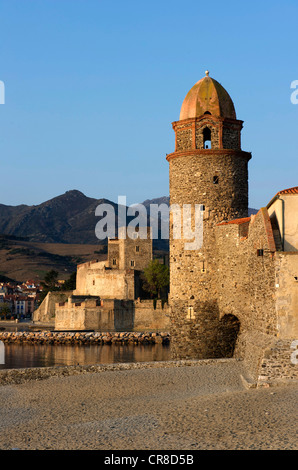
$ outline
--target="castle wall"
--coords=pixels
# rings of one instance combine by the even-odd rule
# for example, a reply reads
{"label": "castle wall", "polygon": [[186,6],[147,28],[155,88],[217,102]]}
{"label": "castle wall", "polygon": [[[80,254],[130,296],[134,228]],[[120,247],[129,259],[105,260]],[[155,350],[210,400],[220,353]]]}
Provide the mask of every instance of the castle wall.
{"label": "castle wall", "polygon": [[101,298],[126,299],[134,299],[135,295],[135,284],[134,280],[135,274],[133,270],[117,270],[105,268],[103,262],[99,263],[94,263],[86,263],[77,267],[77,282],[76,289],[74,292],[75,295],[98,296]]}
{"label": "castle wall", "polygon": [[236,316],[240,321],[240,330],[234,355],[243,359],[251,375],[259,384],[273,382],[298,377],[297,364],[290,360],[297,346],[292,347],[293,343],[298,336],[298,280],[297,276],[298,256],[297,252],[288,253],[275,251],[273,235],[268,212],[264,207],[256,216],[252,217],[250,224],[233,224],[219,225],[216,230],[216,236],[219,258],[218,285],[218,302],[220,318],[230,313]]}
{"label": "castle wall", "polygon": [[56,313],[55,330],[107,330],[114,329],[114,301],[107,301],[104,306],[101,307],[98,299],[90,299],[83,301],[79,301],[79,299],[73,298],[70,296],[67,301],[56,304]]}
{"label": "castle wall", "polygon": [[154,330],[159,330],[168,331],[170,324],[170,320],[168,304],[167,303],[163,304],[161,300],[157,300],[155,308],[152,300],[136,300],[134,304],[134,330],[137,330],[141,331],[153,329]]}
{"label": "castle wall", "polygon": [[[113,269],[120,269],[120,254],[119,241],[117,240],[109,240],[108,245],[108,266]],[[125,267],[121,266],[121,270]]]}
{"label": "castle wall", "polygon": [[216,227],[216,241],[218,249],[218,266],[217,281],[218,303],[221,317],[225,314],[233,314],[240,319],[242,330],[252,330],[267,334],[277,335],[277,319],[275,305],[276,288],[275,283],[275,249],[269,216],[266,209],[261,209],[250,223],[236,224],[224,224]]}
{"label": "castle wall", "polygon": [[125,241],[122,240],[124,247],[124,269],[134,269],[139,271],[143,271],[147,267],[149,263],[152,259],[152,241],[150,238],[146,239],[132,239],[128,236]]}
{"label": "castle wall", "polygon": [[58,292],[53,291],[48,293],[40,305],[39,308],[34,311],[33,316],[33,322],[37,324],[42,323],[43,325],[54,326],[55,322],[55,306],[57,302],[64,302],[72,293],[72,291]]}
{"label": "castle wall", "polygon": [[161,301],[158,301],[154,309],[153,300],[124,301],[111,299],[99,300],[95,298],[81,301],[76,297],[69,297],[68,301],[56,304],[56,313],[55,330],[84,330],[107,331],[135,331],[158,330],[164,330],[169,328],[169,321],[168,304],[162,305]]}

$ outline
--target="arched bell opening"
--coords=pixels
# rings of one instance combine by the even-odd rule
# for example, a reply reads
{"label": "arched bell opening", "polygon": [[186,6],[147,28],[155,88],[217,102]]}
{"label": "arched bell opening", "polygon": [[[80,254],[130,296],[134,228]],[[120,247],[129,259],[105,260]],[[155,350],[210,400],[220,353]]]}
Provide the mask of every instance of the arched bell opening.
{"label": "arched bell opening", "polygon": [[203,148],[206,149],[211,149],[212,145],[211,140],[211,132],[210,128],[206,127],[205,127],[203,131]]}

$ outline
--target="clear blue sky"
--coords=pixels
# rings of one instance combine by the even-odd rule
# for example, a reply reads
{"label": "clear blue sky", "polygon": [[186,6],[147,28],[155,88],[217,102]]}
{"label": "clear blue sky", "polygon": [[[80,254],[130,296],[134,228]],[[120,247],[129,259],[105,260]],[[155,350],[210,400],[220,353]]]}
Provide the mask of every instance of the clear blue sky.
{"label": "clear blue sky", "polygon": [[180,108],[186,93],[204,75],[205,69],[227,89],[235,104],[238,119],[243,120],[242,149],[253,153],[253,159],[249,162],[250,207],[258,208],[265,205],[278,190],[298,185],[298,106],[291,103],[291,82],[298,79],[297,45],[298,41],[298,0],[205,1],[197,0],[104,1],[98,0],[0,0],[0,80],[5,83],[5,104],[0,106],[0,153],[1,171],[0,204],[38,204],[71,189],[78,189],[88,196],[98,198],[104,197],[117,202],[118,195],[126,195],[129,204],[168,194],[168,164],[164,156],[174,150],[174,134],[171,123],[179,118]]}

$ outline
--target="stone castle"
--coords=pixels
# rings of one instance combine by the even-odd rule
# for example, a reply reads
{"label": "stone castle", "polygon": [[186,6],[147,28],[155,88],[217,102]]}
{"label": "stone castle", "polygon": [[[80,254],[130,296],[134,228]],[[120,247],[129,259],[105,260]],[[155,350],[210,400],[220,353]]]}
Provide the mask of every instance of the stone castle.
{"label": "stone castle", "polygon": [[145,297],[142,287],[142,275],[145,269],[153,258],[152,240],[148,237],[142,239],[137,232],[134,237],[117,238],[108,240],[108,253],[106,259],[102,261],[96,260],[77,265],[76,284],[76,290],[67,292],[49,292],[39,308],[34,313],[34,324],[47,324],[58,330],[71,330],[120,331],[161,330],[168,330],[169,326],[168,306],[162,300],[154,301]]}
{"label": "stone castle", "polygon": [[182,206],[186,204],[203,206],[203,244],[199,250],[185,250],[185,239],[175,239],[173,235],[173,216],[170,220],[170,293],[169,302],[171,314],[171,349],[176,358],[214,358],[235,356],[243,359],[252,375],[260,381],[273,377],[298,377],[298,367],[294,359],[298,335],[298,187],[281,191],[254,216],[248,217],[248,164],[252,154],[241,150],[241,131],[244,123],[237,119],[234,104],[226,90],[206,72],[206,76],[197,82],[187,94],[182,104],[179,121],[172,123],[175,134],[175,152],[168,154],[170,187],[170,203]]}

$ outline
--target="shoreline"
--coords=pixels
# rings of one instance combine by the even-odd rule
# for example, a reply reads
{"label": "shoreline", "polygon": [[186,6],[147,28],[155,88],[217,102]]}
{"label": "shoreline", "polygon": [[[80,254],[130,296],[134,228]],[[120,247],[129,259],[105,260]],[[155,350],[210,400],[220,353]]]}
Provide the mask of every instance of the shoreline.
{"label": "shoreline", "polygon": [[[41,367],[37,367],[18,369],[4,369],[0,370],[0,386],[11,385],[18,385],[33,381],[45,380],[54,377],[65,377],[95,373],[100,373],[110,371],[121,371],[138,370],[161,369],[187,367],[195,367],[228,363],[235,363],[242,362],[241,360],[232,358],[222,358],[224,359],[184,360],[156,361],[146,362],[134,362],[106,364],[73,365]],[[252,388],[256,386],[249,378],[242,375],[243,382],[247,388]]]}

